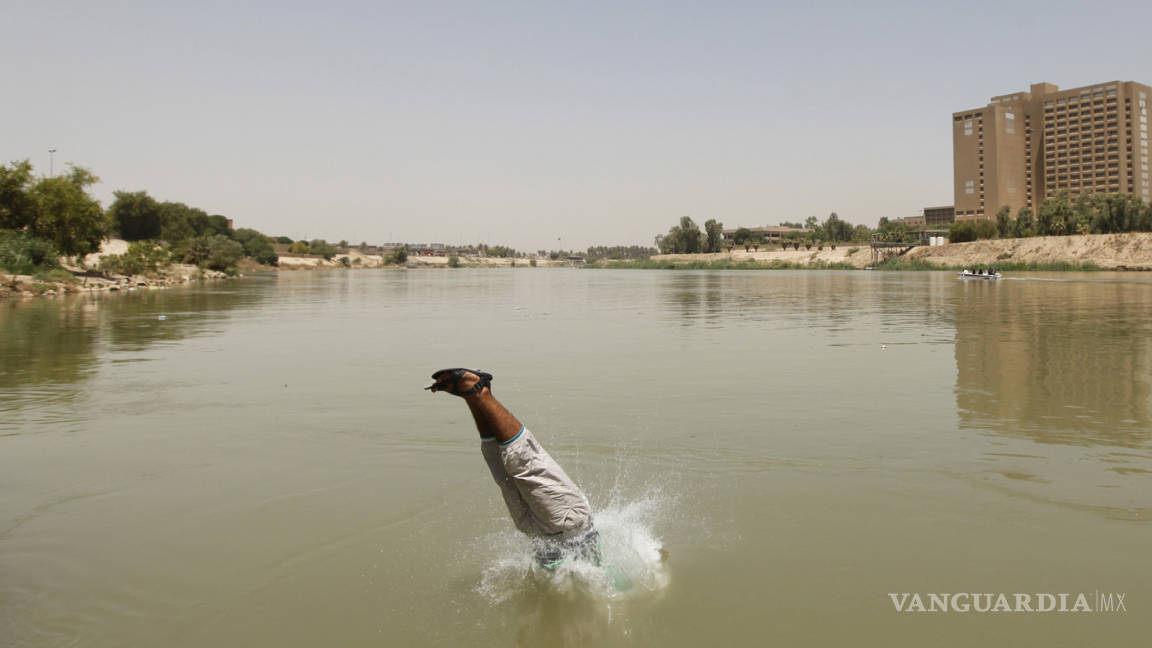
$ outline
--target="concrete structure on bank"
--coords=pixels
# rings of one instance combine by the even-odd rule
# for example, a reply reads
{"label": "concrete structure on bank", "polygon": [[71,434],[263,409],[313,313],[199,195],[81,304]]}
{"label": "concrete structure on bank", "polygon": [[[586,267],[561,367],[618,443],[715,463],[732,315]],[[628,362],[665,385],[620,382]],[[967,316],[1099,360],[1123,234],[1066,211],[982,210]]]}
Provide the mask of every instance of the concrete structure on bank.
{"label": "concrete structure on bank", "polygon": [[925,225],[931,227],[949,224],[956,221],[955,214],[955,208],[951,205],[946,206],[932,207],[925,207],[923,210],[923,216],[925,221]]}
{"label": "concrete structure on bank", "polygon": [[930,207],[925,207],[920,215],[907,217],[897,218],[896,221],[911,227],[935,227],[946,226],[956,221],[954,206],[950,206]]}
{"label": "concrete structure on bank", "polygon": [[1152,183],[1149,178],[1149,143],[1148,104],[1152,97],[1152,87],[1134,82],[1113,81],[1060,91],[1053,83],[1031,84],[1030,91],[992,97],[987,106],[953,113],[955,219],[959,221],[992,219],[1000,206],[1008,206],[1014,215],[1023,207],[1034,209],[1045,199],[1065,190],[1071,196],[1086,192],[1131,194],[1152,203]]}

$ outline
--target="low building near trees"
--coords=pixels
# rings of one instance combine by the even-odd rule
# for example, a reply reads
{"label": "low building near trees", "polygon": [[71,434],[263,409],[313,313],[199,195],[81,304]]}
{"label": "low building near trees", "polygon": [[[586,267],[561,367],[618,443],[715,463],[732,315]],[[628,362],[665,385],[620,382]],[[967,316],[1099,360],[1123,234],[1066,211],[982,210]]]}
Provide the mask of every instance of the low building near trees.
{"label": "low building near trees", "polygon": [[804,233],[806,229],[781,226],[764,226],[760,227],[747,227],[731,229],[723,229],[721,238],[725,241],[734,241],[734,237],[737,231],[744,229],[754,233],[759,233],[763,235],[765,243],[778,243],[784,238],[793,233]]}

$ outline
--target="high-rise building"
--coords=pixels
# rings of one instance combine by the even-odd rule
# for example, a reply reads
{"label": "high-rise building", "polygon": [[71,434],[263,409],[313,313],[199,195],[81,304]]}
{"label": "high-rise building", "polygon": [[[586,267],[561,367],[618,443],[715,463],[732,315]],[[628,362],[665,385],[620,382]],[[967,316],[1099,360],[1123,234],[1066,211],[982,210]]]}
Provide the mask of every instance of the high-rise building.
{"label": "high-rise building", "polygon": [[1035,208],[1046,198],[1065,190],[1071,197],[1086,192],[1131,194],[1152,203],[1152,185],[1150,181],[1148,105],[1152,98],[1152,87],[1138,83],[1114,81],[1061,91],[1051,83],[1032,84],[1030,91],[992,97],[987,106],[953,113],[955,217],[957,221],[991,219],[1000,207],[1009,206],[1014,217],[1021,207]]}

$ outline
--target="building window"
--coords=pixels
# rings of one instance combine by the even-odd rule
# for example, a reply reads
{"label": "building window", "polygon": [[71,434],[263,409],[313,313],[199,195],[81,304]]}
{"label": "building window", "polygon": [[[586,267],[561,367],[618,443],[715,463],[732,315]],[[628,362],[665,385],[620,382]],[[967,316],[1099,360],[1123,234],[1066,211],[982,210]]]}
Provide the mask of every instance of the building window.
{"label": "building window", "polygon": [[965,194],[974,194],[975,192],[974,186],[975,184],[973,180],[969,180],[965,182]]}
{"label": "building window", "polygon": [[964,135],[969,136],[973,134],[973,122],[970,120],[964,122]]}
{"label": "building window", "polygon": [[1005,129],[1007,134],[1014,134],[1016,121],[1015,120],[1015,114],[1011,112],[1005,112]]}

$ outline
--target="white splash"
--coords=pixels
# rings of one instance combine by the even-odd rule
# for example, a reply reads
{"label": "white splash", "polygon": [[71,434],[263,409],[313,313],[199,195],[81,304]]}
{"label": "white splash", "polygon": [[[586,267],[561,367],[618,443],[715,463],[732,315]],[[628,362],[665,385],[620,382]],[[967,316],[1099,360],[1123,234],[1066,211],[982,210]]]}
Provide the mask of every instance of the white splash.
{"label": "white splash", "polygon": [[595,507],[595,527],[600,532],[601,565],[577,559],[567,559],[554,570],[548,570],[538,565],[532,557],[531,543],[522,535],[511,531],[483,539],[485,546],[504,548],[483,571],[476,591],[495,603],[501,603],[519,595],[533,593],[548,593],[563,596],[587,595],[597,599],[618,600],[658,592],[667,586],[669,577],[663,543],[656,535],[654,528],[662,512],[670,510],[672,503],[657,489],[633,501],[623,501],[615,496],[605,507]]}

